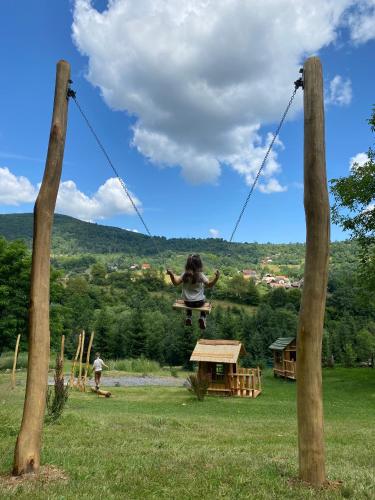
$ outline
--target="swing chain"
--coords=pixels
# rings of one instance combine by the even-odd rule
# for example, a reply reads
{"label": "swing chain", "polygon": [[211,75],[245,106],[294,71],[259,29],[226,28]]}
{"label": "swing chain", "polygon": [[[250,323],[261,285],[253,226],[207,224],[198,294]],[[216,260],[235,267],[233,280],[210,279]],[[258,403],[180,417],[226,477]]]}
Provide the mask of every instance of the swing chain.
{"label": "swing chain", "polygon": [[[304,86],[303,77],[301,77],[293,83],[295,87],[290,99],[287,105],[277,128],[273,134],[273,136],[262,162],[247,196],[244,203],[229,240],[229,243],[231,243],[238,228],[240,222],[259,178],[262,171],[268,159],[268,157],[279,134],[281,128],[292,104],[298,89],[299,88]],[[301,69],[299,73],[303,73],[303,69]]]}

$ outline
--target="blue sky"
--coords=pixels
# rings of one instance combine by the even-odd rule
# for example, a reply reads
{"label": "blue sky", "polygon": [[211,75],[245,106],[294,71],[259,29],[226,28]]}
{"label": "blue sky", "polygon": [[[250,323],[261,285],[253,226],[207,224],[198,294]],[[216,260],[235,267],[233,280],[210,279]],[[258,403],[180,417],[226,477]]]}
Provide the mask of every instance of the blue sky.
{"label": "blue sky", "polygon": [[[49,134],[56,62],[60,59],[69,60],[77,97],[134,197],[152,233],[169,237],[206,237],[213,235],[228,239],[267,145],[267,134],[273,131],[292,92],[298,69],[306,56],[317,54],[322,59],[326,91],[326,145],[328,179],[347,175],[352,157],[362,160],[373,139],[366,121],[375,102],[374,90],[375,6],[373,0],[328,2],[318,1],[313,9],[308,1],[296,4],[290,0],[253,1],[251,9],[239,0],[186,1],[184,5],[162,0],[114,1],[107,7],[107,1],[3,1],[1,5],[1,36],[0,53],[2,62],[0,132],[0,209],[2,213],[31,212],[38,184],[42,177]],[[302,95],[297,95],[291,114],[280,135],[280,141],[251,200],[235,237],[235,241],[282,242],[305,241],[305,226],[303,204],[303,134]],[[130,207],[74,104],[70,102],[65,158],[57,211],[83,219],[143,232],[142,225]],[[332,240],[343,239],[347,236],[333,225]]]}

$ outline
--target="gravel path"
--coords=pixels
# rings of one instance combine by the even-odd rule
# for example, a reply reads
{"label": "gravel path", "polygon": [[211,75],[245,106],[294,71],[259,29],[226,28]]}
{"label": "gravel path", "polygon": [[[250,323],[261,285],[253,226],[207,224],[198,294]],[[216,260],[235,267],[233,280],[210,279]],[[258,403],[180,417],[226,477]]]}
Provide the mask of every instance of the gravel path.
{"label": "gravel path", "polygon": [[[183,379],[172,377],[140,376],[122,376],[118,377],[102,376],[101,382],[101,386],[111,387],[118,386],[130,387],[133,386],[169,386],[174,387],[183,386],[185,380]],[[90,385],[94,385],[94,381],[90,380]]]}
{"label": "gravel path", "polygon": [[[179,387],[184,385],[186,379],[172,377],[142,376],[120,376],[116,377],[106,376],[102,376],[101,382],[100,386],[107,387],[122,387],[145,386],[160,386]],[[94,386],[94,378],[88,381],[88,386]],[[50,377],[48,381],[49,385],[54,385],[54,380]]]}

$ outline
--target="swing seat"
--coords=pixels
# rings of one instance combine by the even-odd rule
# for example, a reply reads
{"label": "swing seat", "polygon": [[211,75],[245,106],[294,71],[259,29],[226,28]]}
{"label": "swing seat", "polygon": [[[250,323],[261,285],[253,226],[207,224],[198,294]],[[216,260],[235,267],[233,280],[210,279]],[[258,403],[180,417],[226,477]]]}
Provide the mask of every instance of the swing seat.
{"label": "swing seat", "polygon": [[208,314],[211,312],[212,307],[211,303],[207,302],[201,307],[196,307],[192,308],[186,306],[183,299],[177,299],[173,305],[173,309],[178,310],[190,310],[195,311],[193,310],[205,312]]}

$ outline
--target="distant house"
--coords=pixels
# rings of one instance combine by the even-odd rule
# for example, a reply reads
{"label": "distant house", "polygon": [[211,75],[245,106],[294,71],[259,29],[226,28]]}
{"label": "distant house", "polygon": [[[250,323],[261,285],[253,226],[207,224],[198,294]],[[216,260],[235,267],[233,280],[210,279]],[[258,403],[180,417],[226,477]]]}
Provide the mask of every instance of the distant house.
{"label": "distant house", "polygon": [[135,264],[131,265],[129,269],[132,270],[134,270],[139,269],[139,265],[138,264]]}
{"label": "distant house", "polygon": [[268,284],[275,282],[275,277],[269,274],[267,274],[262,278],[262,282]]}
{"label": "distant house", "polygon": [[257,397],[261,392],[261,376],[259,368],[240,368],[238,361],[240,356],[246,354],[245,350],[241,342],[234,340],[213,340],[199,339],[191,356],[190,361],[198,362],[198,375],[203,378],[207,379],[209,383],[208,394],[247,397]]}
{"label": "distant house", "polygon": [[258,278],[258,275],[256,271],[251,269],[244,269],[243,271],[242,269],[242,274],[245,279],[254,279],[254,280]]}
{"label": "distant house", "polygon": [[268,347],[273,351],[274,365],[273,371],[275,377],[278,376],[295,380],[296,378],[296,337],[281,337],[276,340]]}
{"label": "distant house", "polygon": [[143,270],[147,270],[151,269],[151,265],[147,263],[143,263],[141,266],[142,271]]}
{"label": "distant house", "polygon": [[118,271],[118,265],[114,264],[108,264],[107,268],[109,272],[113,272]]}
{"label": "distant house", "polygon": [[273,262],[272,258],[268,257],[265,258],[260,262],[265,265],[266,264],[272,263]]}
{"label": "distant house", "polygon": [[304,279],[302,278],[301,280],[297,281],[291,283],[291,287],[294,288],[302,288],[303,286]]}

